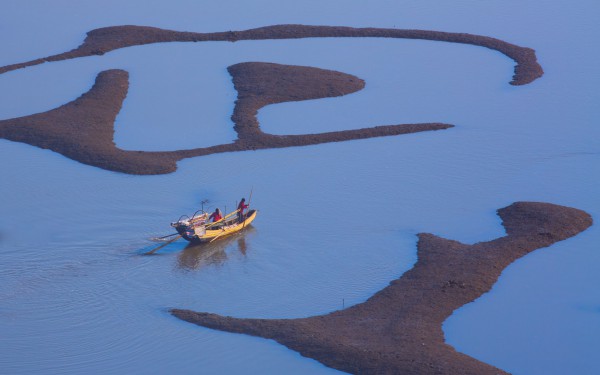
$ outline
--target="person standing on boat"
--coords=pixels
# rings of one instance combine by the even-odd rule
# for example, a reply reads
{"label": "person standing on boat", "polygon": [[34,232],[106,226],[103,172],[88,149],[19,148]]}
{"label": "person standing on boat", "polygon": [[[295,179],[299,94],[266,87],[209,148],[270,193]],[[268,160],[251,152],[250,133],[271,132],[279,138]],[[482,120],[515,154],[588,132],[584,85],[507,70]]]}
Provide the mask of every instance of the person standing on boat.
{"label": "person standing on boat", "polygon": [[209,221],[211,218],[213,222],[216,222],[222,219],[222,216],[220,211],[219,208],[215,208],[217,209],[209,216]]}
{"label": "person standing on boat", "polygon": [[238,206],[238,221],[241,222],[243,221],[244,217],[244,209],[248,208],[250,206],[246,204],[245,203],[245,198],[242,198]]}

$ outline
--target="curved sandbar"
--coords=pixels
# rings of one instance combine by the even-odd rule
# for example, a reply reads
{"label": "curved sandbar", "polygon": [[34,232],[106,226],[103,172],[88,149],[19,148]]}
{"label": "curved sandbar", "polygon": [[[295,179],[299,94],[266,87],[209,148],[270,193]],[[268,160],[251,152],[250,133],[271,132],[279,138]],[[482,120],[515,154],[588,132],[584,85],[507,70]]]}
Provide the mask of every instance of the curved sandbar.
{"label": "curved sandbar", "polygon": [[448,129],[454,125],[439,123],[406,124],[381,126],[360,129],[301,135],[272,135],[262,131],[256,118],[257,113],[263,106],[280,103],[341,96],[361,90],[365,84],[363,80],[345,73],[311,67],[296,66],[257,62],[234,64],[228,68],[238,95],[232,117],[239,139],[235,142],[237,146],[247,149],[291,147],[376,137],[411,133],[423,131]]}
{"label": "curved sandbar", "polygon": [[55,55],[26,62],[0,67],[0,74],[14,70],[43,63],[94,55],[101,55],[114,50],[132,46],[156,43],[177,42],[228,41],[286,39],[342,37],[346,38],[353,37],[416,39],[468,44],[484,47],[501,52],[515,61],[514,75],[511,84],[516,85],[523,85],[531,82],[543,75],[543,71],[537,60],[534,49],[518,46],[495,38],[465,33],[456,33],[422,30],[391,29],[379,28],[357,28],[338,26],[280,25],[269,26],[246,30],[208,33],[182,32],[142,26],[125,25],[101,28],[90,31],[83,43],[76,49]]}
{"label": "curved sandbar", "polygon": [[[115,120],[128,89],[127,72],[114,70],[101,73],[90,91],[74,101],[53,110],[25,117],[0,121],[0,137],[52,150],[80,162],[109,170],[134,174],[161,174],[175,171],[177,161],[185,158],[226,152],[307,145],[443,129],[452,126],[439,123],[390,125],[344,131],[315,134],[280,136],[261,132],[256,119],[256,111],[266,105],[289,101],[314,99],[344,95],[362,88],[365,83],[358,78],[340,73],[313,68],[261,63],[243,63],[229,68],[239,94],[232,118],[239,138],[232,143],[194,149],[164,152],[125,151],[117,148],[113,140]],[[140,26],[113,26],[90,31],[82,45],[71,51],[18,64],[1,67],[0,74],[38,64],[93,55],[101,55],[116,49],[152,43],[183,41],[223,41],[344,37],[409,38],[471,44],[497,50],[516,61],[512,85],[526,84],[541,76],[543,72],[532,49],[518,46],[493,38],[469,34],[418,30],[292,25],[276,25],[242,31],[207,33],[180,32]],[[323,87],[321,80],[328,82]]]}
{"label": "curved sandbar", "polygon": [[239,95],[232,118],[239,138],[232,143],[194,149],[162,152],[128,151],[117,148],[114,142],[114,122],[128,91],[128,72],[121,70],[108,70],[99,74],[94,85],[89,91],[70,103],[46,112],[8,120],[0,120],[0,137],[54,151],[79,162],[113,171],[132,174],[163,174],[175,171],[179,159],[228,152],[309,145],[444,129],[453,125],[435,123],[391,125],[360,129],[314,134],[284,136],[267,134],[261,131],[256,116],[257,111],[264,106],[277,103],[340,96],[360,90],[364,87],[364,81],[354,76],[338,72],[315,68],[263,63],[243,63],[228,67]]}
{"label": "curved sandbar", "polygon": [[197,325],[224,331],[247,334],[272,339],[303,355],[317,360],[327,366],[351,373],[398,374],[506,374],[503,371],[458,352],[444,342],[442,324],[453,311],[489,291],[502,272],[510,263],[536,249],[544,247],[578,234],[592,224],[592,218],[585,212],[572,208],[544,203],[519,202],[499,210],[507,235],[492,241],[468,245],[424,233],[418,235],[418,260],[414,267],[363,303],[325,315],[298,319],[242,319],[177,309],[170,310],[174,316]]}
{"label": "curved sandbar", "polygon": [[0,121],[0,137],[13,141],[26,143],[44,149],[49,149],[82,163],[120,172],[141,174],[152,173],[166,173],[172,170],[175,161],[168,157],[157,157],[151,153],[127,151],[116,148],[113,141],[115,119],[127,94],[128,86],[128,73],[121,70],[109,70],[99,74],[92,89],[72,102],[46,112],[13,119]]}

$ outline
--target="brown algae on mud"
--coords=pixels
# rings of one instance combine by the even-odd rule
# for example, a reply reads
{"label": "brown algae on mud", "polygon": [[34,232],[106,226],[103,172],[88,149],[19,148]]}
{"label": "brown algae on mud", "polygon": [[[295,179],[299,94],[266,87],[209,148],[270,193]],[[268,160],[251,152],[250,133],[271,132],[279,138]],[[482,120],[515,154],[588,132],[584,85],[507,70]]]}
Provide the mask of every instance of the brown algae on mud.
{"label": "brown algae on mud", "polygon": [[444,342],[442,324],[455,310],[490,290],[504,269],[514,261],[530,252],[576,235],[592,225],[592,218],[581,210],[547,203],[529,202],[518,202],[497,211],[508,235],[491,241],[468,245],[425,233],[420,233],[417,252],[418,260],[414,267],[363,303],[324,315],[297,319],[241,319],[174,308],[171,313],[182,320],[213,329],[262,337],[272,339],[289,348],[333,368],[350,373],[389,374],[505,374],[505,372],[459,352]]}
{"label": "brown algae on mud", "polygon": [[365,82],[354,76],[334,71],[315,68],[255,62],[237,64],[229,67],[238,96],[232,118],[239,138],[232,143],[194,149],[159,152],[120,150],[114,143],[114,123],[128,91],[128,72],[121,70],[108,70],[99,74],[93,87],[77,99],[53,110],[28,116],[0,121],[0,137],[54,151],[82,163],[113,171],[138,175],[171,173],[177,169],[177,161],[186,158],[228,152],[312,145],[324,143],[405,134],[431,130],[447,129],[453,125],[435,123],[390,125],[368,128],[303,135],[273,135],[262,132],[256,117],[257,111],[264,106],[277,103],[342,96],[362,89]]}
{"label": "brown algae on mud", "polygon": [[[453,125],[438,123],[388,125],[353,130],[301,135],[273,135],[262,132],[256,119],[256,112],[265,105],[283,102],[341,96],[362,89],[364,82],[359,78],[343,73],[318,68],[251,62],[228,67],[239,95],[232,118],[239,138],[232,143],[192,149],[161,152],[127,151],[117,148],[113,140],[115,119],[127,94],[128,85],[127,72],[120,70],[111,70],[100,73],[90,91],[73,101],[53,110],[28,116],[0,121],[0,137],[52,150],[79,162],[109,170],[133,174],[161,174],[176,171],[178,161],[184,158],[227,152],[299,146],[403,134],[431,130],[447,129]],[[263,40],[313,38],[385,38],[429,40],[476,45],[501,52],[516,62],[512,85],[524,85],[542,76],[543,72],[532,49],[515,45],[495,38],[465,33],[453,33],[437,31],[375,28],[357,28],[338,26],[274,25],[247,30],[206,33],[182,32],[143,26],[111,26],[90,31],[82,44],[73,50],[55,55],[26,62],[0,67],[0,74],[44,63],[104,54],[117,49],[154,43],[181,42]]]}

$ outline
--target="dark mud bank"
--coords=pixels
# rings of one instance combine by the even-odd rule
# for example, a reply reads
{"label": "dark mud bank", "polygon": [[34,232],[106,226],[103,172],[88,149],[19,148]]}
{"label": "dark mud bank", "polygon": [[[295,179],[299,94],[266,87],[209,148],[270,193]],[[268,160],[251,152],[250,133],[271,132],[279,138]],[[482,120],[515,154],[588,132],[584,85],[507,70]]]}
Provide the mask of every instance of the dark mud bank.
{"label": "dark mud bank", "polygon": [[[115,119],[120,110],[128,90],[128,72],[113,70],[100,73],[92,89],[77,99],[51,111],[24,117],[0,121],[0,137],[54,151],[80,162],[113,171],[134,174],[160,174],[174,172],[180,159],[216,153],[310,145],[375,137],[397,135],[422,131],[446,129],[452,125],[436,123],[388,125],[344,131],[290,136],[273,135],[262,132],[256,119],[256,112],[264,106],[283,102],[341,96],[362,89],[364,82],[358,78],[347,74],[314,68],[262,63],[243,63],[228,67],[239,95],[232,118],[239,138],[232,143],[192,149],[162,152],[128,151],[117,148],[113,140]],[[150,27],[126,25],[102,28],[89,31],[82,45],[70,51],[26,62],[0,67],[0,74],[44,63],[104,54],[117,49],[154,43],[179,42],[228,41],[317,38],[392,38],[429,40],[476,45],[501,52],[516,62],[512,85],[524,85],[542,76],[543,71],[536,58],[534,50],[489,37],[464,33],[451,33],[438,31],[295,25],[276,25],[247,30],[209,33],[181,32]]]}
{"label": "dark mud bank", "polygon": [[100,73],[90,91],[73,101],[53,110],[29,116],[0,121],[0,137],[54,151],[79,162],[113,171],[138,175],[171,173],[177,169],[177,161],[186,158],[208,155],[217,153],[302,146],[436,130],[447,129],[453,125],[434,123],[390,125],[359,129],[302,135],[272,135],[262,131],[256,118],[258,110],[267,105],[278,103],[340,96],[355,92],[364,87],[364,81],[349,74],[315,68],[254,62],[233,65],[229,68],[238,96],[232,118],[239,138],[232,143],[194,149],[160,152],[128,151],[117,148],[114,142],[114,123],[128,91],[128,72],[121,70],[110,70]]}
{"label": "dark mud bank", "polygon": [[445,342],[441,324],[458,308],[474,300],[491,289],[503,270],[514,261],[532,251],[576,235],[593,224],[591,217],[585,212],[572,208],[545,203],[519,202],[497,211],[508,235],[491,241],[468,245],[424,233],[418,235],[418,260],[414,267],[363,303],[325,315],[298,319],[241,319],[179,309],[170,310],[173,315],[188,322],[213,329],[262,337],[274,340],[303,355],[317,360],[327,366],[351,373],[388,374],[503,374],[506,372],[458,352]]}
{"label": "dark mud bank", "polygon": [[130,25],[114,26],[96,29],[88,32],[83,44],[73,50],[55,55],[26,62],[0,67],[0,74],[10,71],[44,63],[95,55],[101,55],[117,49],[146,44],[173,42],[188,42],[262,40],[316,38],[381,38],[414,39],[437,41],[475,45],[495,50],[504,54],[516,62],[513,79],[510,84],[517,85],[523,85],[529,83],[543,75],[543,71],[537,60],[534,49],[515,45],[495,38],[467,33],[455,33],[438,31],[376,28],[356,28],[340,26],[326,26],[292,25],[275,25],[240,31],[232,31],[208,33],[182,32],[151,27]]}

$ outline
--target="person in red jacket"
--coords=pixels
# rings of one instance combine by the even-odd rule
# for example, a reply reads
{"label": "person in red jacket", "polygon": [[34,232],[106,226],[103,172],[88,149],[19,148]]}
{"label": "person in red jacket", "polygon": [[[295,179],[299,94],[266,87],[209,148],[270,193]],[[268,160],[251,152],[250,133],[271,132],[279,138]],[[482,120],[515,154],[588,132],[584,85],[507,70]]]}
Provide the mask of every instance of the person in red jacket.
{"label": "person in red jacket", "polygon": [[209,216],[209,221],[211,218],[213,222],[216,222],[222,219],[222,216],[220,211],[219,208],[215,208],[217,209]]}
{"label": "person in red jacket", "polygon": [[238,221],[241,222],[243,221],[245,215],[244,214],[244,210],[250,206],[246,204],[245,203],[245,198],[242,198],[238,206]]}

